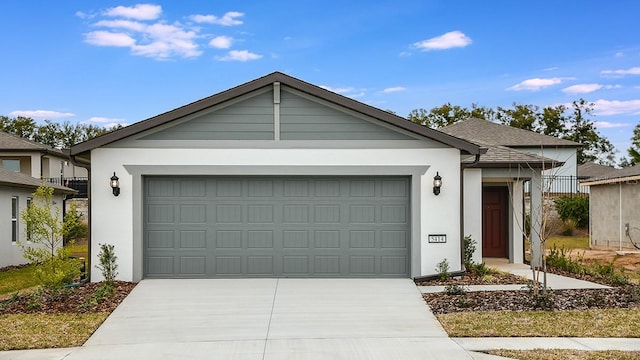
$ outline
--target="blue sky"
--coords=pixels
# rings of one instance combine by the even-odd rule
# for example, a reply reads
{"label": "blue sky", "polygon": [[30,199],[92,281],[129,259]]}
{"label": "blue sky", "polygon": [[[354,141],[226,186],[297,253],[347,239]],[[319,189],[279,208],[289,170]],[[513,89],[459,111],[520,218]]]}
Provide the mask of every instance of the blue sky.
{"label": "blue sky", "polygon": [[405,116],[414,108],[430,108],[447,103],[470,107],[472,103],[490,107],[509,106],[514,102],[543,106],[568,103],[581,97],[596,104],[595,119],[599,131],[613,142],[621,155],[625,155],[633,128],[640,120],[640,2],[632,0],[608,1],[497,1],[330,1],[164,1],[148,2],[67,0],[63,1],[8,0],[0,2],[0,80],[0,115],[32,117],[37,120],[84,122],[103,126],[114,123],[131,124],[278,70],[369,104]]}

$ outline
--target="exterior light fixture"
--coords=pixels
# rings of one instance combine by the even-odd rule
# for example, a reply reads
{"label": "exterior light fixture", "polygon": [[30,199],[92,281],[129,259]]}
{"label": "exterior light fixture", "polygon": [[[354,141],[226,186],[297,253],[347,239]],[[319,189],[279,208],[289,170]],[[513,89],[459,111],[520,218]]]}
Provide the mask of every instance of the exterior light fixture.
{"label": "exterior light fixture", "polygon": [[433,185],[433,192],[436,196],[440,194],[440,189],[442,185],[442,177],[438,175],[440,174],[437,171],[436,176],[434,176]]}
{"label": "exterior light fixture", "polygon": [[117,197],[120,193],[120,189],[119,178],[117,177],[115,171],[113,175],[110,179],[110,186],[112,189],[113,195]]}

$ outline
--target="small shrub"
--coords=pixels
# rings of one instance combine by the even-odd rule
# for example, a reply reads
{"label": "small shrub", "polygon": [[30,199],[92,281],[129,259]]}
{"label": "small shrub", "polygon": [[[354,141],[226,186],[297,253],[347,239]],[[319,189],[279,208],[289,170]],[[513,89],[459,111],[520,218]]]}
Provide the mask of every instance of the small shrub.
{"label": "small shrub", "polygon": [[572,220],[574,221],[577,227],[582,228],[586,227],[589,222],[589,197],[575,197],[563,196],[554,200],[555,206],[559,216],[563,221]]}
{"label": "small shrub", "polygon": [[554,245],[549,251],[549,253],[546,257],[546,262],[548,266],[573,273],[578,274],[583,274],[587,271],[584,265],[583,266],[582,256],[579,255],[576,260],[569,256],[569,250],[563,247],[559,249]]}
{"label": "small shrub", "polygon": [[464,249],[464,264],[466,269],[470,269],[473,265],[474,264],[473,260],[473,256],[476,250],[476,248],[477,242],[471,238],[471,235],[469,235],[464,237],[463,245]]}
{"label": "small shrub", "polygon": [[562,225],[561,228],[560,234],[564,236],[573,236],[577,227],[575,220],[571,219],[566,219],[568,220],[564,220]]}
{"label": "small shrub", "polygon": [[107,283],[112,284],[114,281],[118,273],[117,270],[118,267],[117,262],[117,257],[114,250],[114,245],[110,244],[99,244],[100,248],[100,251],[98,255],[99,263],[96,267],[101,271],[104,278]]}
{"label": "small shrub", "polygon": [[549,290],[545,291],[537,293],[534,292],[530,293],[531,299],[532,299],[534,308],[544,310],[552,310],[555,306],[555,302],[553,296],[553,292]]}
{"label": "small shrub", "polygon": [[485,263],[483,262],[484,263],[474,264],[470,267],[470,272],[475,275],[481,277],[491,274],[494,272],[491,268],[487,267]]}
{"label": "small shrub", "polygon": [[437,264],[435,269],[438,274],[441,281],[445,281],[449,279],[450,277],[449,271],[450,267],[449,266],[448,261],[446,258]]}
{"label": "small shrub", "polygon": [[465,286],[456,284],[451,284],[453,285],[446,285],[444,290],[443,292],[448,295],[463,295],[469,290]]}

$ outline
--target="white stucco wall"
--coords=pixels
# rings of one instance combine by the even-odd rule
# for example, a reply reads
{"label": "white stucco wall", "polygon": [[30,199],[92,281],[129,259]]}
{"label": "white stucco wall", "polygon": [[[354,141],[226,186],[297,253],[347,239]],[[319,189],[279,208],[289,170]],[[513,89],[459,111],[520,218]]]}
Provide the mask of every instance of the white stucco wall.
{"label": "white stucco wall", "polygon": [[476,250],[473,257],[474,263],[482,263],[482,204],[482,169],[464,169],[463,173],[464,175],[464,225],[463,236],[471,235],[472,239],[476,241]]}
{"label": "white stucco wall", "polygon": [[577,157],[575,148],[519,148],[521,150],[558,161],[559,162],[564,162],[564,165],[556,168],[549,169],[544,171],[544,175],[567,176],[577,176]]}
{"label": "white stucco wall", "polygon": [[[100,148],[92,151],[92,180],[91,185],[92,203],[92,263],[96,265],[100,242],[114,244],[119,266],[119,280],[139,280],[142,267],[142,223],[134,224],[136,217],[141,223],[142,201],[142,193],[131,193],[134,188],[141,180],[139,175],[133,176],[126,168],[153,166],[174,166],[175,175],[216,174],[256,175],[255,168],[260,167],[261,175],[286,175],[268,171],[269,166],[285,168],[290,175],[298,169],[311,166],[333,168],[331,174],[319,172],[315,175],[364,175],[376,168],[422,167],[427,170],[420,178],[420,203],[420,217],[417,222],[419,237],[413,239],[412,252],[420,251],[420,264],[412,264],[411,276],[436,274],[435,265],[446,257],[453,272],[460,269],[460,173],[459,150],[450,148],[436,149],[222,149],[150,149]],[[114,197],[108,183],[114,171],[120,179],[121,195]],[[437,171],[444,181],[440,195],[435,196],[432,190],[434,177]],[[428,234],[447,234],[447,243],[427,243]],[[102,281],[100,271],[92,267],[91,281]]]}
{"label": "white stucco wall", "polygon": [[[26,243],[26,231],[25,233],[26,226],[19,214],[27,207],[27,198],[31,197],[35,189],[30,189],[10,187],[0,187],[0,224],[0,232],[3,234],[0,237],[0,267],[12,265],[18,265],[28,263],[28,261],[23,257],[23,253],[17,242],[12,242],[12,230],[11,226],[12,204],[12,197],[17,195],[19,204],[18,215],[18,240]],[[57,206],[60,207],[62,203],[62,196],[57,194],[53,196]]]}

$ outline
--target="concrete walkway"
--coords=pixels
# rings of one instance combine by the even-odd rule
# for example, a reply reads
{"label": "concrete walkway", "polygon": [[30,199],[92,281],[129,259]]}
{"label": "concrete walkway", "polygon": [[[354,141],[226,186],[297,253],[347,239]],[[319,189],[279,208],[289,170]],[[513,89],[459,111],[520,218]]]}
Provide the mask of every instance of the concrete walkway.
{"label": "concrete walkway", "polygon": [[84,359],[263,359],[426,359],[473,359],[470,354],[447,336],[438,322],[425,305],[411,279],[223,279],[217,280],[143,280],[82,347],[59,352],[65,355],[26,357],[31,352],[6,352],[0,354],[0,358],[77,360]]}
{"label": "concrete walkway", "polygon": [[[555,349],[640,351],[640,339],[612,338],[449,338],[421,298],[412,281],[408,279],[377,279],[365,280],[343,279],[241,279],[235,280],[143,280],[84,345],[76,348],[11,351],[0,352],[0,360],[161,359],[310,359],[474,359],[478,360],[505,359],[478,352],[492,349]],[[558,276],[550,276],[547,281],[552,289],[579,288],[603,288],[599,284]],[[528,265],[493,262],[488,266],[532,278]],[[470,287],[472,291],[483,289],[522,289],[522,284],[521,285]],[[436,291],[435,287],[420,287],[422,292]]]}

